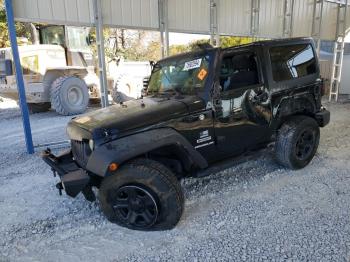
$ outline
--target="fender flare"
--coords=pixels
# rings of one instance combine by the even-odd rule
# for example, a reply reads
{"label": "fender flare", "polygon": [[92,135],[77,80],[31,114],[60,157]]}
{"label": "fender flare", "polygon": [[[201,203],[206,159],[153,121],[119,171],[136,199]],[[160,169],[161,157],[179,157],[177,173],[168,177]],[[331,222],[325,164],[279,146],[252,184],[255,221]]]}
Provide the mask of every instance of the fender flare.
{"label": "fender flare", "polygon": [[274,108],[273,111],[273,115],[274,121],[272,121],[271,125],[274,129],[278,129],[281,124],[282,123],[284,118],[296,114],[301,113],[305,113],[310,114],[310,116],[315,114],[316,112],[316,105],[313,99],[311,94],[309,94],[305,96],[293,96],[282,99]]}
{"label": "fender flare", "polygon": [[160,128],[131,135],[109,142],[98,147],[91,153],[87,164],[86,169],[91,172],[102,177],[110,175],[108,171],[108,166],[113,162],[119,165],[133,158],[163,146],[174,145],[181,147],[186,151],[193,162],[202,169],[208,167],[208,163],[199,152],[195,150],[193,146],[180,134],[171,128]]}

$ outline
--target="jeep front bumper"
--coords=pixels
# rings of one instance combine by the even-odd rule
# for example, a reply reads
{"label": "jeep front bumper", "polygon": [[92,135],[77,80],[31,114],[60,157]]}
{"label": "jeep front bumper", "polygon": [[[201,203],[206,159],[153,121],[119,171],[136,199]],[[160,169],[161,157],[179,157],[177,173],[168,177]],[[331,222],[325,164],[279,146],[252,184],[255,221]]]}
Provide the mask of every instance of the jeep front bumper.
{"label": "jeep front bumper", "polygon": [[61,181],[56,186],[59,190],[61,195],[61,190],[64,190],[68,196],[72,197],[76,197],[81,191],[87,200],[91,201],[95,201],[95,196],[93,193],[89,184],[90,178],[88,174],[84,169],[80,168],[74,160],[72,155],[71,150],[64,152],[60,155],[56,156],[51,153],[50,149],[46,149],[48,150],[43,151],[41,155],[43,159],[51,168],[53,172],[54,176],[59,175]]}

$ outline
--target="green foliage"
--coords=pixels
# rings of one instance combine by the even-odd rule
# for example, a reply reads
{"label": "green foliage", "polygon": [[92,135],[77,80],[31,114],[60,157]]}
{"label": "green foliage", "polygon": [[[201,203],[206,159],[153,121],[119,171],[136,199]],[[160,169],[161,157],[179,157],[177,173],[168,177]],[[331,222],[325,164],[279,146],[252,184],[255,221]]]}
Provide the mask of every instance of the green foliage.
{"label": "green foliage", "polygon": [[201,40],[197,40],[192,42],[188,44],[190,50],[193,51],[198,50],[200,45],[207,44],[211,43],[210,42],[209,39],[199,39]]}
{"label": "green foliage", "polygon": [[177,54],[191,51],[190,47],[188,46],[190,45],[171,45],[169,48],[169,55],[175,55]]}
{"label": "green foliage", "polygon": [[[209,44],[209,39],[201,39],[192,42],[186,45],[174,45],[170,46],[170,55],[174,55],[180,53],[198,50],[199,46],[200,45],[205,44]],[[237,37],[225,36],[221,36],[220,39],[220,46],[221,48],[225,48],[235,46],[246,44],[253,42],[253,39],[248,37]]]}
{"label": "green foliage", "polygon": [[[11,46],[10,45],[10,44],[7,27],[6,14],[4,3],[4,0],[0,0],[0,48],[7,47]],[[16,29],[17,37],[25,37],[30,40],[30,30],[28,30],[28,27],[23,23],[17,22],[15,23]]]}
{"label": "green foliage", "polygon": [[[139,30],[140,31],[122,29],[104,28],[105,46],[105,53],[108,60],[112,59],[116,57],[124,57],[125,60],[130,61],[147,61],[151,60],[156,61],[160,59],[161,55],[160,46],[159,35],[157,32],[151,32]],[[91,36],[95,37],[93,32]]]}
{"label": "green foliage", "polygon": [[[161,55],[161,49],[159,35],[157,32],[152,32],[117,29],[104,29],[104,36],[107,41],[105,53],[108,58],[112,58],[116,56],[123,56],[126,60],[135,61],[144,61],[151,60],[156,61],[160,59]],[[201,39],[192,42],[186,45],[171,45],[169,48],[169,55],[175,55],[181,53],[197,50],[201,44],[209,44],[209,39]],[[220,39],[222,48],[251,43],[253,38],[245,37],[236,37],[222,36]],[[110,45],[108,43],[110,39],[115,39],[116,44]]]}
{"label": "green foliage", "polygon": [[253,39],[249,37],[239,37],[225,36],[221,36],[220,39],[220,43],[222,48],[224,48],[241,45],[248,44],[254,41],[253,40]]}

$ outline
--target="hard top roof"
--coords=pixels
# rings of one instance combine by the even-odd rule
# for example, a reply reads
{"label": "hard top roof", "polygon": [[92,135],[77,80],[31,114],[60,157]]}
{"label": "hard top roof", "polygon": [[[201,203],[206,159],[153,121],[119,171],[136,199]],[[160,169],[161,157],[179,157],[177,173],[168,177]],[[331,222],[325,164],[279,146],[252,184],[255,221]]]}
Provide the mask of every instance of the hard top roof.
{"label": "hard top roof", "polygon": [[295,38],[287,38],[281,39],[265,40],[257,41],[252,43],[241,45],[223,48],[219,47],[214,47],[204,48],[193,51],[182,53],[167,57],[163,59],[159,60],[160,62],[170,60],[183,58],[187,56],[193,56],[206,53],[207,52],[219,50],[227,50],[232,49],[232,50],[236,49],[247,48],[257,46],[268,46],[277,45],[282,44],[280,45],[289,44],[294,44],[302,42],[304,43],[307,42],[313,42],[313,39],[309,37],[299,37]]}

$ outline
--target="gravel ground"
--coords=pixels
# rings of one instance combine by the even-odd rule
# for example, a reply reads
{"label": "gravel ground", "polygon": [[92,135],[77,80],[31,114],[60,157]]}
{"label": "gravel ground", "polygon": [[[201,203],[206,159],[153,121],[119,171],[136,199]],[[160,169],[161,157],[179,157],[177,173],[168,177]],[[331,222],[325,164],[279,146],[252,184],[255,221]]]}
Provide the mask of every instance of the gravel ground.
{"label": "gravel ground", "polygon": [[[65,196],[59,197],[54,185],[57,179],[53,178],[50,171],[37,154],[30,156],[25,153],[24,141],[19,109],[6,101],[0,103],[0,261],[170,261],[285,261],[350,261],[350,138],[349,134],[350,120],[350,103],[326,104],[332,113],[331,124],[322,129],[320,147],[316,156],[309,166],[300,171],[291,171],[280,167],[274,161],[272,153],[265,151],[257,158],[202,179],[188,179],[183,182],[186,198],[185,212],[178,226],[171,231],[159,232],[141,232],[125,229],[108,222],[99,211],[98,203],[89,203],[81,196],[75,199]],[[70,117],[57,116],[54,112],[31,115],[34,143],[44,143],[66,139],[65,126]]]}

